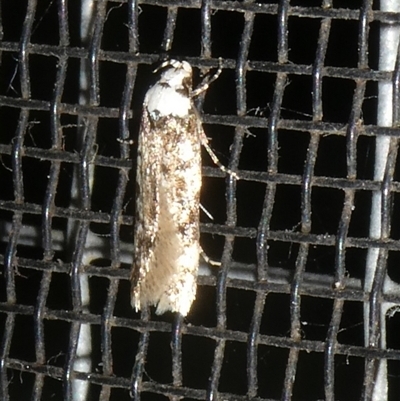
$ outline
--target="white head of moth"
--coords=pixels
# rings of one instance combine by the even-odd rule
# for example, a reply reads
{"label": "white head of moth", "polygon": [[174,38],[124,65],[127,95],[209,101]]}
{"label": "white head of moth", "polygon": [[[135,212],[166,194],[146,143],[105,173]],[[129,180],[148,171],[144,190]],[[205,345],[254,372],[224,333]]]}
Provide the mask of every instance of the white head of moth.
{"label": "white head of moth", "polygon": [[157,307],[156,313],[161,314],[167,311],[178,312],[183,316],[187,315],[196,295],[196,285],[201,247],[199,243],[199,220],[201,177],[201,145],[205,146],[213,161],[224,171],[237,178],[237,174],[223,167],[208,145],[201,121],[192,103],[192,97],[207,89],[209,83],[192,92],[192,69],[189,63],[172,60],[162,64],[156,71],[162,69],[161,77],[148,91],[145,97],[138,144],[136,216],[134,234],[134,264],[131,277],[132,285],[132,306],[137,310],[153,305]]}
{"label": "white head of moth", "polygon": [[189,115],[189,112],[192,107],[192,102],[190,96],[192,81],[192,69],[189,63],[185,61],[181,62],[174,60],[162,64],[156,71],[166,67],[169,67],[162,72],[161,76],[158,82],[148,90],[145,99],[145,106],[150,114],[155,118],[162,116],[167,116],[184,117]]}

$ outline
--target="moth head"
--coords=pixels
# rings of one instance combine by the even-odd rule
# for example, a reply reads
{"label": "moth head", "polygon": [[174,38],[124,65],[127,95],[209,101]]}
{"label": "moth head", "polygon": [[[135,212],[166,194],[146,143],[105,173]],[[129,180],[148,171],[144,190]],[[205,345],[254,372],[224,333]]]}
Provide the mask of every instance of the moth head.
{"label": "moth head", "polygon": [[154,72],[162,71],[159,83],[165,84],[171,87],[182,89],[186,88],[191,91],[192,83],[192,67],[188,62],[184,61],[180,61],[172,59],[164,62],[157,68]]}

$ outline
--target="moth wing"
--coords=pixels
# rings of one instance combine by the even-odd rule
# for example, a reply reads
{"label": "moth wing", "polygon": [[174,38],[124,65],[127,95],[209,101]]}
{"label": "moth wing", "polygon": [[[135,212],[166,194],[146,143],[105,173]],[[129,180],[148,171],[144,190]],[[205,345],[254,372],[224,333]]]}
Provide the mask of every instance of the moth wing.
{"label": "moth wing", "polygon": [[156,314],[161,314],[169,310],[186,316],[196,295],[196,287],[200,249],[199,244],[199,210],[201,179],[201,145],[200,136],[203,128],[198,124],[195,114],[191,114],[184,118],[165,118],[165,125],[168,129],[169,134],[163,148],[166,155],[161,161],[160,196],[161,211],[157,246],[155,252],[158,267],[150,274],[151,278],[147,283],[154,291],[157,287],[157,297],[154,302],[157,306]]}
{"label": "moth wing", "polygon": [[162,154],[162,144],[157,130],[151,129],[151,122],[146,108],[144,108],[142,118],[138,146],[136,186],[136,208],[134,238],[134,266],[131,279],[132,283],[132,305],[136,310],[140,310],[141,288],[141,284],[145,279],[150,269],[154,255],[155,243],[158,231],[159,223],[160,210],[158,178],[160,175],[160,158]]}

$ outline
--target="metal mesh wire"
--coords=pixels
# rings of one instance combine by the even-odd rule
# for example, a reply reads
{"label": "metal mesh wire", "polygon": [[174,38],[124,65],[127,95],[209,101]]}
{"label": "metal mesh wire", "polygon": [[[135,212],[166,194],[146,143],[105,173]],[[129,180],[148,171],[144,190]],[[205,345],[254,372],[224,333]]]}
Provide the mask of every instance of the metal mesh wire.
{"label": "metal mesh wire", "polygon": [[[244,400],[397,400],[400,387],[399,294],[400,231],[398,222],[400,184],[398,180],[399,62],[389,71],[380,71],[378,50],[381,27],[398,27],[400,13],[380,11],[374,1],[268,1],[166,0],[74,2],[70,1],[1,1],[0,130],[0,192],[1,300],[0,400],[114,400],[145,399]],[[201,265],[197,298],[187,319],[168,314],[158,317],[150,310],[138,315],[130,306],[129,270],[131,265],[136,143],[143,96],[153,79],[152,69],[166,55],[191,62],[197,78],[222,64],[223,72],[198,103],[211,145],[225,165],[240,173],[240,181],[229,179],[204,156],[202,203],[215,220],[202,216],[202,244],[208,256],[223,262],[220,270]],[[381,124],[378,112],[378,84],[386,82],[392,90],[392,124]],[[382,178],[377,178],[378,140],[386,141],[387,155],[382,162]],[[379,234],[373,229],[372,208],[378,215]]]}

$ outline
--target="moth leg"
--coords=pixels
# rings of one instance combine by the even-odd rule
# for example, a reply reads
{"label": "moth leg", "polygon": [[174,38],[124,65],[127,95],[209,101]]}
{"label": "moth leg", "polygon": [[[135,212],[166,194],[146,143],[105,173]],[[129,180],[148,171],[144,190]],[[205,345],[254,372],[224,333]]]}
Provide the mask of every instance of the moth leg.
{"label": "moth leg", "polygon": [[195,97],[199,95],[207,90],[211,84],[213,82],[218,79],[222,71],[222,59],[220,56],[219,61],[219,65],[218,69],[214,75],[205,82],[201,83],[200,86],[191,92],[190,97]]}
{"label": "moth leg", "polygon": [[199,205],[201,210],[205,213],[208,218],[213,221],[214,219],[214,218],[210,212],[200,203]]}
{"label": "moth leg", "polygon": [[204,133],[203,131],[201,134],[201,140],[202,144],[205,148],[210,156],[213,162],[224,172],[230,175],[236,179],[238,180],[239,178],[236,172],[233,171],[227,168],[221,163],[216,155],[208,144],[208,139]]}
{"label": "moth leg", "polygon": [[126,139],[116,138],[117,142],[121,143],[122,144],[128,145],[132,145],[134,144],[134,140],[132,139]]}
{"label": "moth leg", "polygon": [[202,248],[201,249],[200,254],[204,261],[212,266],[216,266],[221,267],[221,262],[216,261],[208,257]]}

